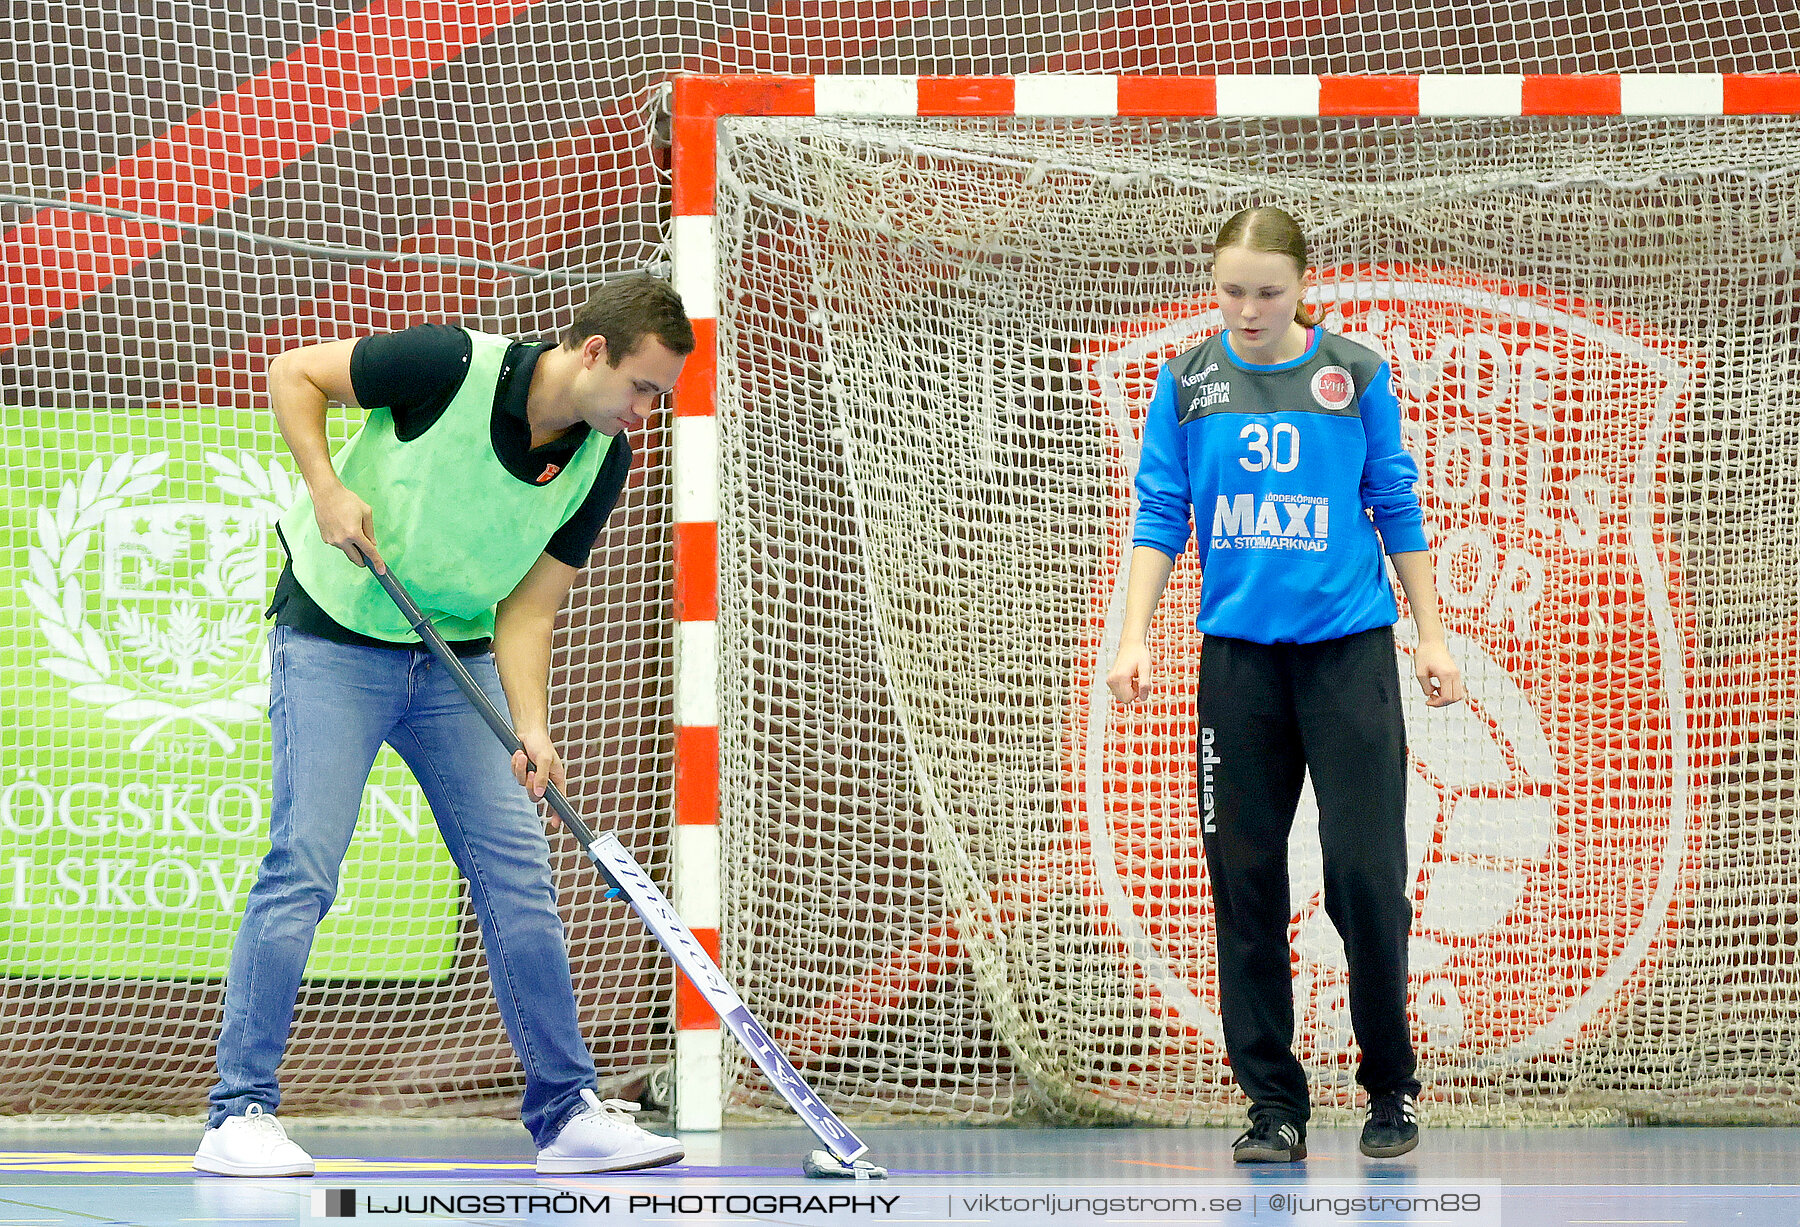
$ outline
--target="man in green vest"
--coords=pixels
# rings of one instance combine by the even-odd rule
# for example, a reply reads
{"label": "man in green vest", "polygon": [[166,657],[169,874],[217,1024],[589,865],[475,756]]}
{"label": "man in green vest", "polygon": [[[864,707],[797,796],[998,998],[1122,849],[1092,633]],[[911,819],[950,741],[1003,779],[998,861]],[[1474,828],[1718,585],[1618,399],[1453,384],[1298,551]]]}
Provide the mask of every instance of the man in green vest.
{"label": "man in green vest", "polygon": [[[383,741],[395,747],[419,781],[451,856],[467,882],[501,1016],[527,1076],[521,1117],[537,1143],[540,1173],[625,1170],[680,1160],[681,1143],[639,1129],[628,1104],[596,1097],[594,1064],[581,1036],[538,800],[565,773],[549,732],[547,687],[553,623],[624,483],[632,456],[625,430],[645,423],[674,384],[696,340],[677,295],[663,280],[639,274],[608,281],[578,310],[558,343],[521,342],[441,324],[303,348],[280,355],[269,367],[270,405],[307,489],[279,524],[289,559],[272,600],[271,701],[273,772],[270,847],[249,897],[230,966],[208,1125],[193,1164],[198,1171],[237,1176],[312,1175],[314,1162],[277,1123],[277,1075],[314,931],[333,901],[367,778]],[[527,750],[509,760],[481,718],[403,620],[364,564],[396,572],[519,734]],[[365,425],[333,460],[326,443],[327,402],[368,409]]]}

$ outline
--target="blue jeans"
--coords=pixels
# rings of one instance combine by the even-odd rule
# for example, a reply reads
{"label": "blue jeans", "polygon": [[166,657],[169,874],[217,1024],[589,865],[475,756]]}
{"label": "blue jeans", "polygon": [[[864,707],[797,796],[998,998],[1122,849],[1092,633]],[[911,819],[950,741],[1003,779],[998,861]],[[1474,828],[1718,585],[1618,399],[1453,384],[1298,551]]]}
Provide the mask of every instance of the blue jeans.
{"label": "blue jeans", "polygon": [[[208,1124],[214,1126],[256,1104],[272,1114],[280,1101],[276,1072],[288,1040],[296,999],[316,929],[337,895],[339,870],[352,836],[365,784],[383,741],[393,746],[418,779],[450,855],[467,883],[501,1017],[527,1077],[521,1118],[541,1148],[583,1104],[579,1093],[595,1085],[595,1066],[581,1037],[563,929],[558,917],[546,836],[536,807],[512,775],[509,756],[442,666],[426,649],[392,650],[334,643],[278,625],[270,634],[273,785],[269,849],[250,894],[231,960]],[[479,683],[502,712],[507,706],[492,655],[463,659]]]}

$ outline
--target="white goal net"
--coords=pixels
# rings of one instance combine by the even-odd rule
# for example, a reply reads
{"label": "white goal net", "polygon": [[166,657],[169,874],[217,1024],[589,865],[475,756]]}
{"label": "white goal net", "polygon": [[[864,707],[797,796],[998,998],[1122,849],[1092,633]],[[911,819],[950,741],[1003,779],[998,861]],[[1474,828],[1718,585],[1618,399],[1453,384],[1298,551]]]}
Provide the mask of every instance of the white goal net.
{"label": "white goal net", "polygon": [[[720,701],[727,966],[809,1075],[854,1111],[1200,1123],[1242,1115],[1222,1051],[1191,742],[1199,576],[1183,561],[1152,632],[1160,687],[1141,708],[1114,706],[1102,681],[1119,633],[1138,424],[1159,364],[1217,329],[1203,248],[1224,217],[1252,203],[1287,207],[1312,236],[1324,322],[1391,357],[1467,706],[1409,710],[1413,1025],[1431,1110],[1442,1119],[1796,1119],[1800,983],[1791,954],[1800,869],[1793,863],[1794,629],[1800,513],[1799,123],[1724,119],[869,121],[740,118],[721,123],[718,179],[721,501]],[[1342,947],[1326,915],[1310,793],[1290,843],[1299,1053],[1327,1110],[1357,1104]],[[733,1105],[754,1116],[770,1099],[740,1061]]]}

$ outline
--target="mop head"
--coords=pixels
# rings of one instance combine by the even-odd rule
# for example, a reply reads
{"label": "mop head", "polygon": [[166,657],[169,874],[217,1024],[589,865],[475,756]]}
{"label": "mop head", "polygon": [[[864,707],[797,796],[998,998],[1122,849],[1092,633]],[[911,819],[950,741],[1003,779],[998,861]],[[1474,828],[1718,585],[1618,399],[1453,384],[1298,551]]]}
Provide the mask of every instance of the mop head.
{"label": "mop head", "polygon": [[825,1149],[815,1149],[808,1154],[803,1165],[804,1174],[810,1178],[838,1178],[864,1180],[887,1179],[888,1170],[861,1159],[845,1162]]}

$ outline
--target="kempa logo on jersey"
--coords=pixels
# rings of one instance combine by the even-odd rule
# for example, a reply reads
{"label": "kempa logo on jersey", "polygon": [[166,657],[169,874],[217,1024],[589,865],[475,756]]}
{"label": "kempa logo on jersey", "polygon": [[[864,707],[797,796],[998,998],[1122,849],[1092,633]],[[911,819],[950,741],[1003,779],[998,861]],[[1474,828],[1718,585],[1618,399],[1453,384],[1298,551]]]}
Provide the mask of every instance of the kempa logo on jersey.
{"label": "kempa logo on jersey", "polygon": [[[1532,287],[1489,282],[1455,270],[1368,267],[1322,270],[1315,299],[1328,327],[1387,355],[1393,371],[1407,445],[1421,464],[1421,494],[1451,646],[1472,692],[1469,704],[1427,711],[1411,682],[1410,623],[1399,624],[1411,757],[1408,846],[1416,918],[1410,949],[1415,1026],[1426,1067],[1475,1071],[1560,1052],[1606,1024],[1656,973],[1670,936],[1707,771],[1688,698],[1688,613],[1659,461],[1693,392],[1701,362],[1692,350],[1616,313]],[[1173,899],[1153,885],[1167,874],[1153,848],[1185,856],[1178,796],[1194,777],[1193,745],[1159,732],[1185,718],[1201,645],[1192,624],[1201,585],[1192,570],[1177,569],[1151,637],[1162,689],[1137,709],[1108,702],[1101,646],[1124,605],[1117,590],[1097,605],[1091,635],[1101,676],[1082,679],[1090,700],[1071,736],[1082,751],[1071,759],[1094,869],[1093,905],[1131,953],[1129,975],[1160,1017],[1179,1018],[1168,1059],[1192,1060],[1190,1044],[1220,1051],[1209,887]],[[1346,1104],[1355,1100],[1343,948],[1324,912],[1315,815],[1308,789],[1290,848],[1296,954],[1297,1051]],[[1155,331],[1132,325],[1092,365],[1094,388],[1130,461],[1156,367],[1223,327],[1209,303],[1169,307]],[[1235,500],[1209,510],[1216,538],[1222,529],[1288,528],[1289,509]],[[1313,389],[1321,405],[1348,392],[1333,383]]]}
{"label": "kempa logo on jersey", "polygon": [[[1230,403],[1230,380],[1201,384],[1197,389],[1184,395],[1179,406],[1179,421],[1184,424],[1202,411],[1215,405]],[[1184,388],[1190,387],[1204,376],[1204,374],[1181,381]]]}

